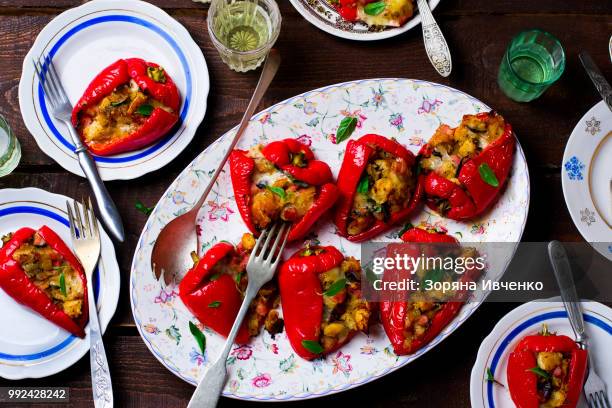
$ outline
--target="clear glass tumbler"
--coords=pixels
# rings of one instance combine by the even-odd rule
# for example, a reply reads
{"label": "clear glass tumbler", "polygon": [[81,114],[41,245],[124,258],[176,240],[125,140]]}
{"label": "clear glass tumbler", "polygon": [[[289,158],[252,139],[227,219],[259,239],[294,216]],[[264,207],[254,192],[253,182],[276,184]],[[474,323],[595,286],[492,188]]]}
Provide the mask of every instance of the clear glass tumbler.
{"label": "clear glass tumbler", "polygon": [[0,116],[0,177],[10,174],[17,166],[21,157],[21,149],[18,141],[4,117]]}
{"label": "clear glass tumbler", "polygon": [[223,61],[232,69],[239,72],[244,72],[255,69],[262,63],[278,37],[281,25],[281,15],[275,0],[213,0],[208,12],[207,23],[211,39],[218,51]]}
{"label": "clear glass tumbler", "polygon": [[549,33],[539,30],[530,30],[519,33],[510,43],[501,62],[498,75],[498,83],[503,92],[510,98],[519,102],[528,102],[537,98],[562,75],[565,67],[565,54],[559,40]]}

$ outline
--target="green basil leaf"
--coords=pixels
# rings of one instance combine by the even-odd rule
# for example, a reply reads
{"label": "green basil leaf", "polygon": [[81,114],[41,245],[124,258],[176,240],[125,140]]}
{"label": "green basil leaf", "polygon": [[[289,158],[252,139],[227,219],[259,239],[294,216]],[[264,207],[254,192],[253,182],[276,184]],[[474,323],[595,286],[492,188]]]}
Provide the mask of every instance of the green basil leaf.
{"label": "green basil leaf", "polygon": [[190,321],[189,322],[189,328],[191,333],[195,339],[198,345],[202,355],[204,355],[206,347],[206,338],[204,334],[199,329],[195,324]]}
{"label": "green basil leaf", "polygon": [[211,308],[217,308],[221,305],[221,301],[214,301],[210,303],[209,303],[208,307]]}
{"label": "green basil leaf", "polygon": [[338,144],[345,140],[349,138],[354,131],[358,122],[357,117],[345,117],[340,123],[336,133],[336,144]]}
{"label": "green basil leaf", "polygon": [[322,346],[321,346],[319,342],[311,340],[302,340],[301,343],[303,347],[309,351],[314,354],[319,354],[323,352],[324,350]]}
{"label": "green basil leaf", "polygon": [[241,280],[244,273],[245,272],[239,272],[235,277],[235,281],[236,285],[240,285]]}
{"label": "green basil leaf", "polygon": [[494,187],[499,187],[499,182],[495,174],[491,168],[485,163],[482,163],[478,168],[479,173],[483,181],[488,184]]}
{"label": "green basil leaf", "polygon": [[143,204],[140,200],[136,200],[135,207],[137,210],[144,214],[148,216],[149,215],[152,213],[154,207],[148,207]]}
{"label": "green basil leaf", "polygon": [[369,177],[368,179],[367,175],[364,175],[360,181],[357,187],[357,192],[361,194],[367,194],[369,189]]}
{"label": "green basil leaf", "polygon": [[277,195],[282,199],[284,199],[286,198],[286,194],[285,190],[279,187],[271,186],[266,186],[266,189]]}
{"label": "green basil leaf", "polygon": [[526,370],[529,371],[530,371],[539,376],[545,379],[550,379],[550,374],[546,371],[537,366]]}
{"label": "green basil leaf", "polygon": [[335,295],[339,293],[346,286],[346,282],[347,282],[346,278],[341,278],[333,283],[324,293],[324,295],[330,297]]}
{"label": "green basil leaf", "polygon": [[209,277],[209,281],[214,281],[218,279],[221,275],[221,274],[222,273],[218,272],[214,274]]}
{"label": "green basil leaf", "polygon": [[62,271],[59,278],[60,290],[63,296],[67,296],[67,292],[65,279],[65,275]]}
{"label": "green basil leaf", "polygon": [[152,105],[147,104],[143,104],[138,107],[136,111],[139,114],[145,116],[150,116],[152,113],[154,109]]}
{"label": "green basil leaf", "polygon": [[432,284],[440,281],[443,277],[445,273],[446,272],[442,269],[434,269],[427,271],[427,272],[424,277],[424,281],[428,280],[432,282]]}
{"label": "green basil leaf", "polygon": [[384,1],[379,1],[367,4],[364,8],[364,12],[369,15],[374,16],[381,14],[385,9],[386,5]]}
{"label": "green basil leaf", "polygon": [[110,104],[112,107],[116,107],[122,105],[128,101],[128,96],[126,95],[123,99],[118,101],[114,101],[110,102]]}
{"label": "green basil leaf", "polygon": [[504,385],[502,383],[495,379],[491,370],[490,367],[487,367],[486,372],[487,375],[486,380],[487,382],[491,382],[493,383],[501,386],[504,387]]}

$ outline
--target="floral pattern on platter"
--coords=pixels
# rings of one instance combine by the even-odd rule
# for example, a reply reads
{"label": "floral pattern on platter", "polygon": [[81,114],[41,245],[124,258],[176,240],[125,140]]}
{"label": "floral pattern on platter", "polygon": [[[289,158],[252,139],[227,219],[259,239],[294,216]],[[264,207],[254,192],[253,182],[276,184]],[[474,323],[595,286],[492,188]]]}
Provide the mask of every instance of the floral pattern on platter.
{"label": "floral pattern on platter", "polygon": [[[287,137],[294,137],[310,144],[317,156],[329,164],[336,177],[347,141],[337,144],[329,135],[333,135],[345,114],[358,115],[362,122],[350,138],[355,139],[367,133],[376,133],[395,138],[416,154],[420,147],[442,122],[456,127],[463,114],[489,110],[487,106],[468,95],[448,87],[423,81],[396,79],[358,81],[335,85],[306,93],[282,102],[254,116],[238,146],[243,149],[253,145]],[[409,363],[433,348],[471,315],[479,304],[467,304],[449,326],[427,346],[410,356],[395,356],[380,325],[374,325],[368,335],[358,334],[345,346],[324,358],[310,362],[302,359],[294,353],[284,332],[272,337],[267,333],[262,333],[247,345],[234,346],[228,360],[228,382],[224,391],[225,396],[248,400],[294,400],[314,397],[342,391],[373,380]],[[205,150],[174,181],[155,208],[144,229],[134,255],[130,284],[133,315],[142,337],[153,354],[173,373],[194,385],[223,345],[224,339],[208,329],[202,327],[207,343],[205,356],[197,355],[198,345],[189,330],[189,321],[195,320],[176,295],[174,286],[162,287],[154,278],[150,268],[150,255],[154,241],[162,226],[175,216],[188,210],[211,177],[217,157],[221,157],[236,129],[232,129]],[[529,204],[529,175],[521,148],[517,152],[509,184],[491,211],[470,223],[460,223],[445,219],[425,208],[410,221],[415,225],[425,223],[450,231],[460,240],[472,242],[516,242],[520,240]],[[237,242],[246,229],[237,211],[228,170],[224,170],[199,215],[198,227],[201,253],[220,240]],[[341,239],[328,219],[322,219],[309,237],[327,245],[336,245],[345,255],[360,256],[360,246]],[[433,112],[421,115],[416,114],[424,100],[441,101]],[[398,228],[376,239],[382,241],[397,240]],[[285,253],[290,254],[303,243],[299,241],[287,248]],[[177,191],[186,193],[176,201]]]}
{"label": "floral pattern on platter", "polygon": [[583,170],[585,169],[585,165],[575,156],[573,156],[563,165],[566,171],[570,180],[582,181],[584,179],[583,174]]}
{"label": "floral pattern on platter", "polygon": [[601,125],[601,121],[597,120],[595,116],[593,116],[590,120],[586,120],[586,126],[585,131],[593,136],[601,130],[600,125]]}
{"label": "floral pattern on platter", "polygon": [[596,221],[594,214],[595,215],[594,211],[589,210],[588,208],[584,208],[583,210],[580,210],[581,220],[584,224],[585,223],[588,227]]}

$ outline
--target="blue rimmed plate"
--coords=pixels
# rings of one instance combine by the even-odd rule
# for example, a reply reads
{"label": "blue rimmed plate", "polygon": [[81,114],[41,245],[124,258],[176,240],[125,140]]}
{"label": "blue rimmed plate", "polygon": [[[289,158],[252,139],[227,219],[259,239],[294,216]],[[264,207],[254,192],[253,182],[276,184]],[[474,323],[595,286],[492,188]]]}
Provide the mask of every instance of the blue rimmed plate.
{"label": "blue rimmed plate", "polygon": [[[0,289],[0,327],[4,328],[0,332],[0,377],[9,379],[38,378],[54,374],[72,365],[89,351],[89,338],[80,339],[56,326],[28,308],[19,304]],[[70,248],[71,244],[69,226],[65,209],[67,200],[73,202],[70,198],[33,188],[0,190],[0,237],[23,227],[38,228],[45,224],[55,231]],[[101,230],[101,258],[95,273],[94,290],[96,296],[101,327],[104,331],[116,309],[120,287],[120,275],[113,245],[107,234]]]}
{"label": "blue rimmed plate", "polygon": [[69,172],[84,176],[73,152],[74,146],[64,125],[53,118],[45,101],[43,92],[33,68],[32,59],[46,54],[52,58],[69,98],[73,104],[78,100],[91,80],[104,68],[119,58],[138,57],[162,65],[177,84],[182,100],[180,125],[154,144],[137,151],[106,157],[95,157],[103,180],[132,179],[160,168],[171,161],[189,144],[205,115],[209,85],[209,75],[202,52],[184,27],[161,9],[148,3],[136,0],[96,0],[66,11],[55,18],[42,30],[25,58],[19,88],[20,107],[25,124],[43,152],[55,160]]}
{"label": "blue rimmed plate", "polygon": [[[524,336],[536,333],[540,330],[543,323],[547,324],[550,331],[574,338],[573,333],[562,303],[555,299],[535,301],[524,304],[513,310],[503,317],[481,344],[476,361],[471,373],[470,390],[472,407],[505,408],[515,407],[508,392],[506,372],[508,356],[515,346]],[[612,346],[612,309],[600,303],[589,301],[583,301],[582,305],[587,333],[589,337],[589,350],[594,362],[596,371],[606,384],[612,384],[612,367],[609,363],[609,351]],[[496,379],[506,386],[503,387],[486,381],[488,367]]]}
{"label": "blue rimmed plate", "polygon": [[574,129],[566,145],[562,165],[562,187],[568,210],[574,223],[583,237],[587,241],[600,253],[612,261],[612,160],[612,112],[602,100],[588,111],[580,120]]}

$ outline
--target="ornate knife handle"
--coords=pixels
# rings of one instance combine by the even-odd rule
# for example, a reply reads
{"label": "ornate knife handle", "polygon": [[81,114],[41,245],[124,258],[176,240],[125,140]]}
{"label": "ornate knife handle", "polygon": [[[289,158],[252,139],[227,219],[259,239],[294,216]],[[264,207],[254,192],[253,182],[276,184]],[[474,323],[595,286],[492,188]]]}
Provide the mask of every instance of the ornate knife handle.
{"label": "ornate knife handle", "polygon": [[417,0],[417,3],[421,17],[421,24],[426,52],[431,63],[439,74],[444,77],[449,76],[452,70],[452,61],[450,51],[446,41],[442,33],[431,12],[426,0]]}

